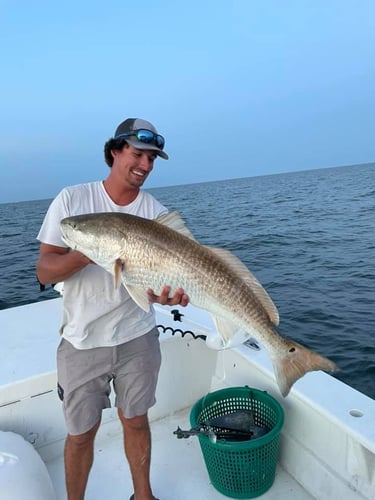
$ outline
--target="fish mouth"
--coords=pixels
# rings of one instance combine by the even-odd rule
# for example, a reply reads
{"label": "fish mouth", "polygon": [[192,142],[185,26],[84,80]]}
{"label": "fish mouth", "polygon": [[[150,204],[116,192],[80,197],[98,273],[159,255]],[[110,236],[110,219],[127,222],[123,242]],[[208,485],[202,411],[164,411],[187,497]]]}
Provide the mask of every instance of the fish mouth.
{"label": "fish mouth", "polygon": [[64,235],[65,236],[67,232],[72,230],[74,229],[74,225],[71,221],[67,219],[63,219],[60,224],[60,228],[62,235]]}

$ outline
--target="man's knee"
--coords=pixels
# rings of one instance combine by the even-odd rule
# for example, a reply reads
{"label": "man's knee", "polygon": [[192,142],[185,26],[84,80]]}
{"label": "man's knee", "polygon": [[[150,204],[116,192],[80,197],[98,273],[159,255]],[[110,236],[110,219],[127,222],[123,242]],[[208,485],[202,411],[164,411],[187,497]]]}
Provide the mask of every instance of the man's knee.
{"label": "man's knee", "polygon": [[98,429],[100,425],[100,421],[98,421],[93,428],[86,432],[81,434],[75,435],[68,434],[67,439],[67,443],[75,447],[84,447],[93,443]]}
{"label": "man's knee", "polygon": [[118,414],[121,422],[125,431],[127,430],[132,431],[142,431],[147,430],[149,429],[149,425],[148,416],[147,414],[130,418],[125,418],[121,409],[118,409]]}

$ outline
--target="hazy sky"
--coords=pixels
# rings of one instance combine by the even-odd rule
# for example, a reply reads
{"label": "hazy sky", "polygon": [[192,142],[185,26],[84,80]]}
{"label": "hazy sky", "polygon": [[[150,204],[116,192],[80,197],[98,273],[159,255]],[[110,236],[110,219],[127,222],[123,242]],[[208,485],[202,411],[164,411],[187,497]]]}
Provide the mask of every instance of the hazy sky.
{"label": "hazy sky", "polygon": [[53,197],[65,185],[106,178],[108,171],[102,156],[104,142],[112,136],[117,125],[126,117],[141,117],[152,121],[165,138],[170,161],[158,160],[146,186],[152,187],[370,162],[375,161],[375,0],[176,0],[110,1],[0,0],[1,93],[0,98],[0,202],[28,200]]}

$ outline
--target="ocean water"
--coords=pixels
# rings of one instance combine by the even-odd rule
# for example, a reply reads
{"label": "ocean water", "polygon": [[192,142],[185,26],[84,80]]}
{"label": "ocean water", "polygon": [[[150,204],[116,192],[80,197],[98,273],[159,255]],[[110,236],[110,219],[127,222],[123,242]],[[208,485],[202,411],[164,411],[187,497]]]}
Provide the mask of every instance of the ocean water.
{"label": "ocean water", "polygon": [[[259,279],[279,309],[281,333],[330,358],[338,364],[341,370],[336,377],[375,399],[375,164],[363,165],[280,174],[181,186],[149,189],[157,198],[172,210],[176,209],[181,213],[195,236],[203,244],[224,247],[235,253]],[[50,288],[41,293],[35,278],[35,264],[38,254],[38,243],[35,239],[50,200],[0,204],[1,244],[0,261],[0,309],[52,298],[58,295]]]}

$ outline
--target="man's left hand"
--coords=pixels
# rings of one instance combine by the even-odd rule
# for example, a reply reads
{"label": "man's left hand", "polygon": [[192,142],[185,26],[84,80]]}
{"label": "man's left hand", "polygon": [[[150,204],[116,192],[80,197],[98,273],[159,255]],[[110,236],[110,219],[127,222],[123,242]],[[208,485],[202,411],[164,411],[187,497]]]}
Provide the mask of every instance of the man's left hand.
{"label": "man's left hand", "polygon": [[155,295],[153,290],[149,289],[147,291],[148,296],[151,303],[157,303],[163,305],[173,306],[178,305],[185,307],[189,302],[189,298],[182,288],[178,288],[175,292],[172,298],[168,298],[172,287],[166,286],[165,285],[161,291],[160,295]]}

